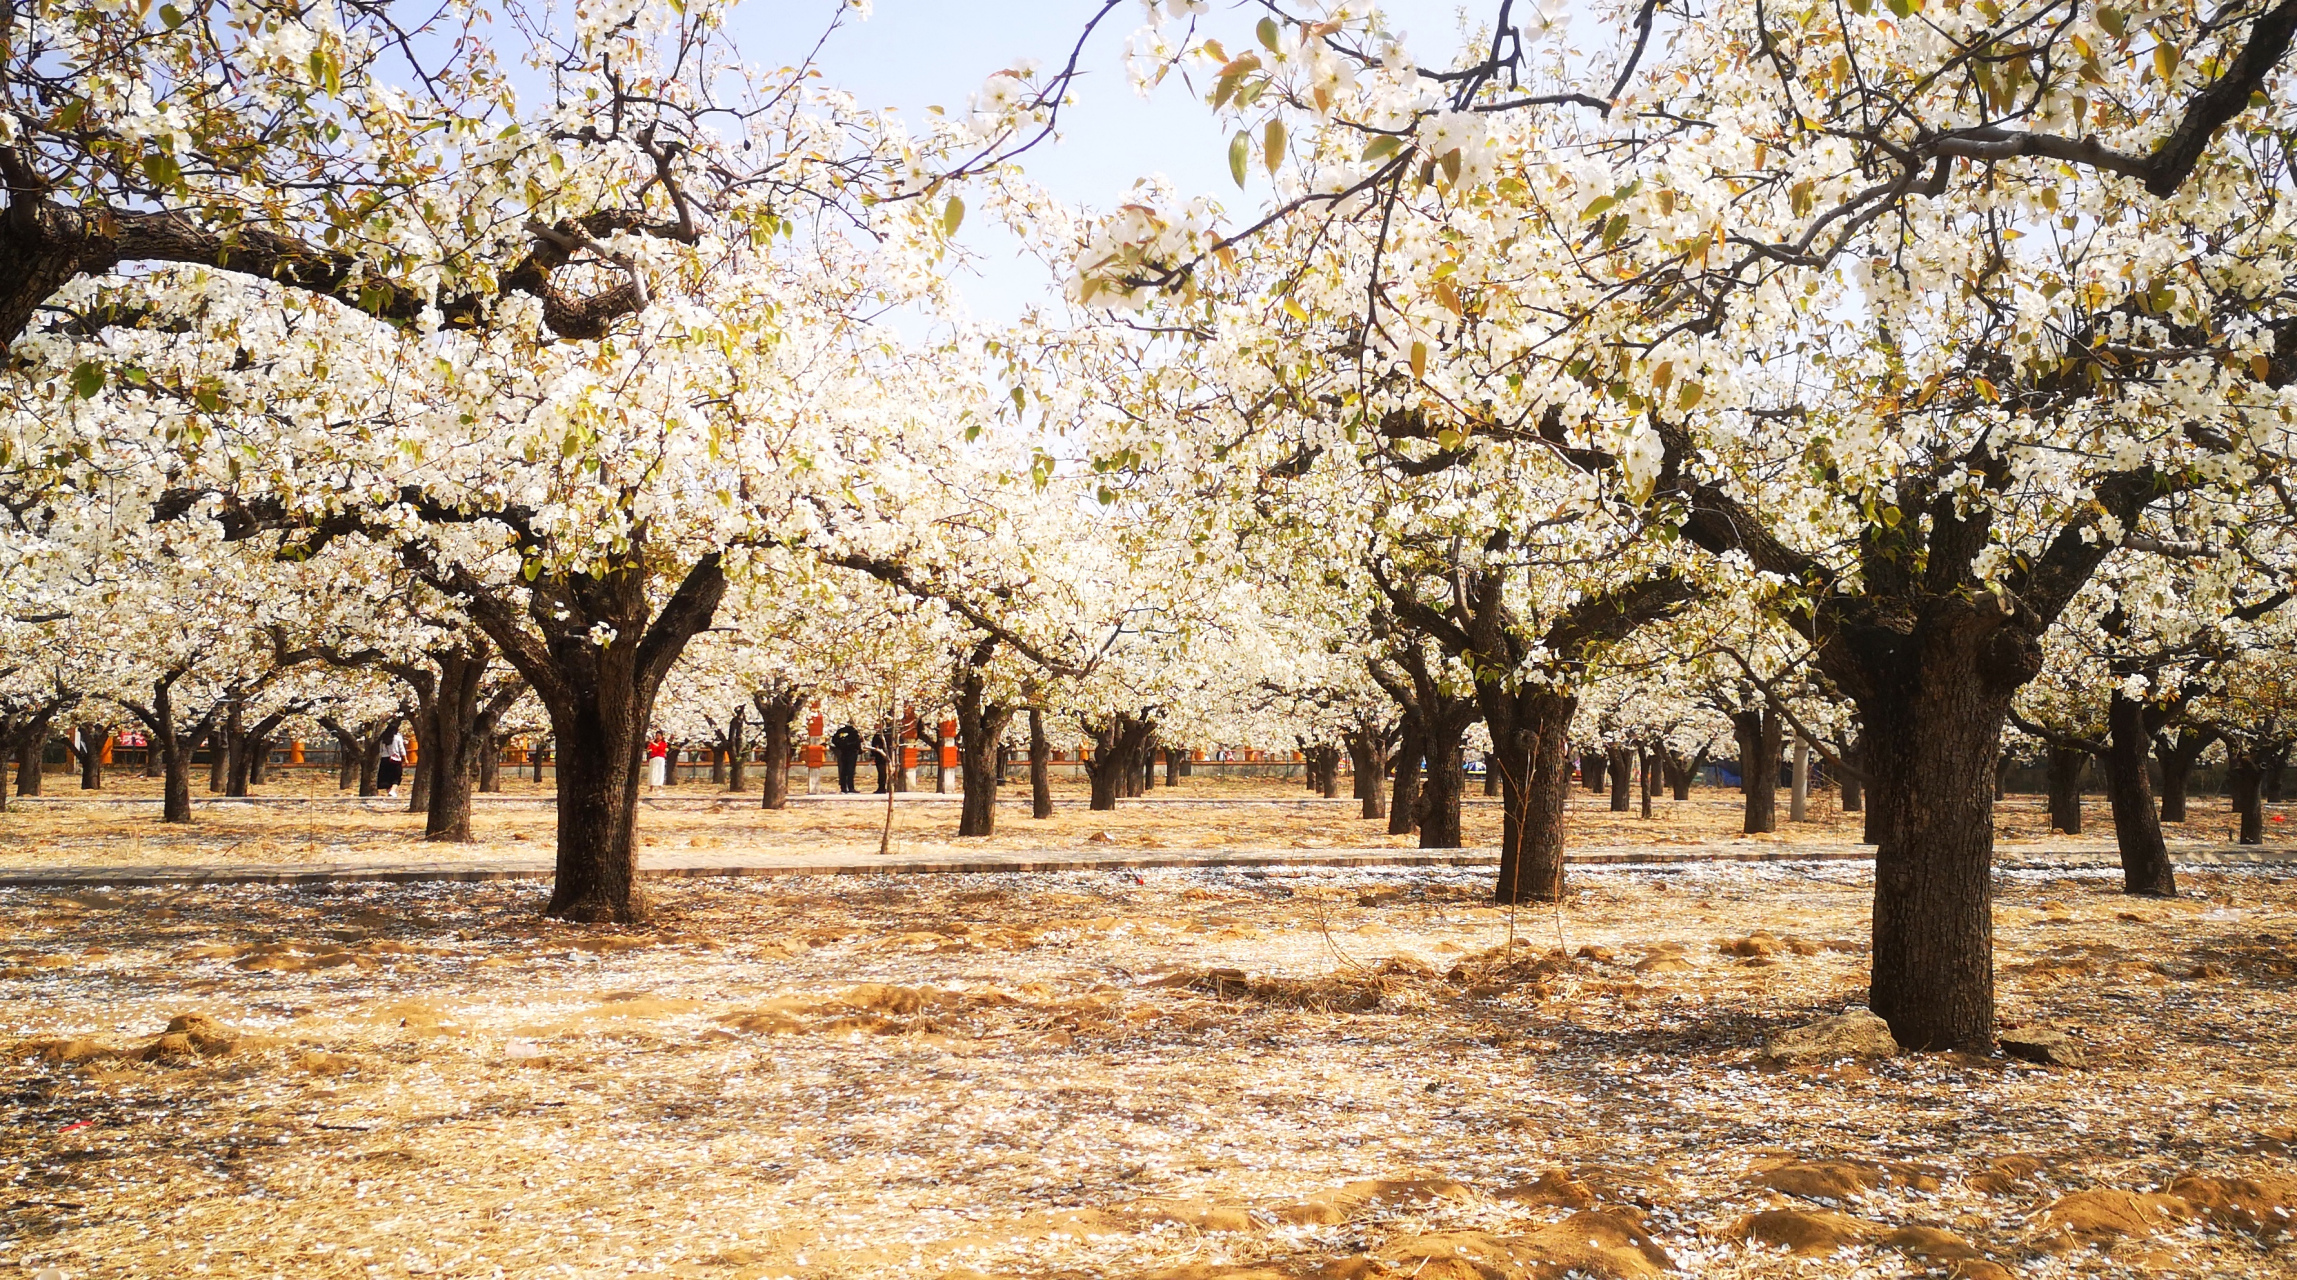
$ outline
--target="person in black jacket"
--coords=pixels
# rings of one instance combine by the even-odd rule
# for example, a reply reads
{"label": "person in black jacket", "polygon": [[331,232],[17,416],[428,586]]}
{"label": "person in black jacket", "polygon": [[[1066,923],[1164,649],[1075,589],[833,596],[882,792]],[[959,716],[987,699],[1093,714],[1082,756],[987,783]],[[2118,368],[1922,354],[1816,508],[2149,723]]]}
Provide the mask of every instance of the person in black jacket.
{"label": "person in black jacket", "polygon": [[888,792],[890,783],[889,764],[891,757],[892,737],[888,727],[881,725],[878,731],[868,740],[868,752],[873,762],[877,777],[875,792],[880,794]]}
{"label": "person in black jacket", "polygon": [[849,722],[840,727],[829,741],[837,764],[839,788],[842,794],[856,792],[856,770],[863,746],[863,740],[857,729]]}

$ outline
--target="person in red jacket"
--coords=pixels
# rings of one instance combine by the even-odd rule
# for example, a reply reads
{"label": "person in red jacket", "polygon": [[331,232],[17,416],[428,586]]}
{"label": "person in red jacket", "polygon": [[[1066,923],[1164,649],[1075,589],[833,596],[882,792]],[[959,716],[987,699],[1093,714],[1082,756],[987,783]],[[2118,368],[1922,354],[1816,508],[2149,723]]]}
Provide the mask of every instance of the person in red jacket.
{"label": "person in red jacket", "polygon": [[647,748],[649,785],[654,788],[664,786],[669,748],[665,735],[657,728]]}

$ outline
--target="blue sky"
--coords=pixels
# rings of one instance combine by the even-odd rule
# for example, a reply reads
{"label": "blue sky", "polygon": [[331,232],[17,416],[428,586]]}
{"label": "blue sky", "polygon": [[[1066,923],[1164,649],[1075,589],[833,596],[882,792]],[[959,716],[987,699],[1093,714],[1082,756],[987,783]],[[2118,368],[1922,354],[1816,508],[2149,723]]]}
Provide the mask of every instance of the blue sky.
{"label": "blue sky", "polygon": [[[848,22],[822,52],[823,79],[853,93],[862,103],[920,116],[930,104],[958,110],[991,72],[1032,57],[1049,71],[1063,63],[1099,0],[877,0],[867,22]],[[1134,94],[1122,66],[1125,42],[1144,20],[1139,4],[1125,0],[1086,46],[1074,107],[1063,112],[1063,137],[1028,157],[1029,174],[1063,201],[1107,208],[1141,176],[1161,172],[1184,194],[1211,193],[1235,210],[1268,194],[1265,179],[1255,171],[1253,188],[1240,194],[1227,174],[1224,135],[1209,110],[1174,78],[1147,101]],[[968,225],[962,239],[984,259],[980,274],[962,285],[977,317],[993,321],[1011,319],[1050,283],[983,218]],[[755,0],[735,10],[734,31],[748,59],[779,63],[801,57],[834,12],[835,0]],[[1427,63],[1448,61],[1459,31],[1460,0],[1396,0],[1386,5],[1391,28],[1405,32],[1415,53]],[[1235,8],[1217,1],[1207,20],[1217,32],[1245,31],[1260,11]],[[1480,0],[1466,6],[1471,16],[1487,16],[1497,5]]]}

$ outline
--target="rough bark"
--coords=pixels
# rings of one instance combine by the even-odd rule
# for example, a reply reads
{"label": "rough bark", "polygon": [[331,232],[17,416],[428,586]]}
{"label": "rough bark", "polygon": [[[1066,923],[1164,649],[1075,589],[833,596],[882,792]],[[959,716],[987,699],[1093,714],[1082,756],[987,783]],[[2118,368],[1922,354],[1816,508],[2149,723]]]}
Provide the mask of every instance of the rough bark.
{"label": "rough bark", "polygon": [[[959,837],[987,837],[994,834],[997,794],[999,747],[1017,707],[987,698],[987,680],[983,670],[991,654],[978,647],[973,661],[963,666],[956,681],[955,696],[962,789]],[[1147,765],[1153,772],[1153,757]]]}
{"label": "rough bark", "polygon": [[[1844,813],[1862,812],[1864,804],[1862,786],[1858,777],[1846,772],[1840,779],[1841,808]],[[1863,736],[1853,741],[1846,750],[1845,761],[1854,768],[1863,770]]]}
{"label": "rough bark", "polygon": [[1366,820],[1375,820],[1387,817],[1385,781],[1389,745],[1395,735],[1392,726],[1359,721],[1344,736],[1352,770],[1353,795],[1360,802],[1360,817]]}
{"label": "rough bark", "polygon": [[1165,760],[1165,785],[1169,789],[1177,786],[1184,773],[1189,754],[1186,748],[1168,745],[1164,748]]}
{"label": "rough bark", "polygon": [[2067,835],[2079,835],[2082,831],[2082,773],[2090,758],[2089,753],[2069,746],[2050,744],[2047,749],[2046,771],[2050,819],[2053,829]]}
{"label": "rough bark", "polygon": [[2227,779],[2232,807],[2239,820],[2238,843],[2245,845],[2257,845],[2263,843],[2262,783],[2265,771],[2255,753],[2245,750],[2234,750],[2229,755]]}
{"label": "rough bark", "polygon": [[2168,897],[2176,895],[2174,870],[2168,857],[2150,785],[2149,766],[2154,725],[2148,723],[2148,706],[2123,695],[2117,688],[2109,700],[2106,763],[2108,791],[2114,818],[2116,843],[2124,875],[2124,892],[2133,895]]}
{"label": "rough bark", "polygon": [[1501,770],[1503,822],[1500,862],[1495,898],[1502,903],[1558,901],[1564,889],[1564,822],[1570,786],[1569,733],[1578,702],[1572,697],[1539,688],[1510,690],[1486,684],[1478,692],[1493,744],[1492,763]]}
{"label": "rough bark", "polygon": [[119,703],[143,724],[151,744],[149,751],[160,761],[163,780],[162,823],[181,824],[192,822],[190,779],[192,756],[213,731],[224,706],[220,701],[209,706],[205,713],[185,726],[178,723],[173,684],[187,672],[179,668],[155,678],[150,702],[123,700]]}
{"label": "rough bark", "polygon": [[1775,832],[1777,828],[1776,796],[1780,756],[1783,745],[1783,727],[1778,717],[1767,709],[1737,712],[1730,717],[1737,743],[1744,801],[1743,834],[1759,834]]}
{"label": "rough bark", "polygon": [[724,779],[727,791],[734,794],[744,793],[747,789],[748,739],[748,707],[737,707],[729,722],[726,734],[726,775]]}
{"label": "rough bark", "polygon": [[789,775],[796,722],[810,696],[810,691],[777,685],[752,692],[752,704],[756,711],[762,749],[761,774],[761,808],[771,810],[786,809],[789,793]]}
{"label": "rough bark", "polygon": [[2162,772],[2163,782],[2159,805],[2161,823],[2184,823],[2187,819],[2187,802],[2191,773],[2200,756],[2216,738],[2216,734],[2208,729],[2188,725],[2181,726],[2175,738],[2155,738],[2154,753]]}
{"label": "rough bark", "polygon": [[1153,719],[1119,713],[1101,720],[1081,722],[1081,726],[1094,743],[1092,758],[1085,762],[1091,793],[1090,808],[1097,811],[1114,810],[1118,799],[1128,794],[1128,787],[1136,785],[1141,773],[1138,763],[1139,755],[1156,728]]}
{"label": "rough bark", "polygon": [[1609,779],[1609,807],[1612,812],[1631,812],[1633,777],[1632,754],[1626,747],[1612,747],[1606,751],[1606,766]]}
{"label": "rough bark", "polygon": [[1663,748],[1663,766],[1672,798],[1677,801],[1687,801],[1690,797],[1690,791],[1699,771],[1708,759],[1705,748],[1688,760],[1678,756],[1671,748]]}
{"label": "rough bark", "polygon": [[1050,782],[1050,744],[1044,728],[1044,714],[1041,708],[1031,708],[1028,713],[1029,735],[1029,771],[1032,801],[1031,818],[1039,820],[1051,818],[1053,810]]}
{"label": "rough bark", "polygon": [[1400,720],[1398,749],[1394,761],[1388,812],[1389,820],[1388,835],[1410,835],[1416,830],[1421,776],[1421,762],[1425,749],[1425,737],[1418,714],[1408,711]]}
{"label": "rough bark", "polygon": [[103,747],[109,736],[108,726],[83,722],[75,726],[80,746],[76,753],[81,775],[81,790],[101,790],[103,781]]}

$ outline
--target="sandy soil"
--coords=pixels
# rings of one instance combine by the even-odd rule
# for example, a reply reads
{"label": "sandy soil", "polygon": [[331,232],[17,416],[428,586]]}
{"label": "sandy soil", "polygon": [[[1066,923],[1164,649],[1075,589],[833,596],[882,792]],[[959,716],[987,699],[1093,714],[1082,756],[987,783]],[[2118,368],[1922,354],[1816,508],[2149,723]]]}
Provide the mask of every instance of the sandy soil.
{"label": "sandy soil", "polygon": [[[0,867],[452,862],[548,858],[555,843],[549,793],[518,782],[505,800],[483,796],[474,807],[474,843],[447,846],[421,841],[422,818],[381,801],[338,803],[333,788],[307,775],[264,791],[267,795],[325,799],[310,805],[200,804],[190,827],[164,827],[151,806],[96,803],[51,777],[48,795],[0,813]],[[1362,820],[1351,803],[1297,803],[1309,795],[1303,788],[1264,781],[1199,779],[1110,813],[1087,810],[1082,786],[1063,783],[1052,819],[1032,821],[1023,790],[1001,808],[997,834],[983,841],[956,839],[956,805],[928,802],[896,806],[892,843],[896,851],[944,856],[1116,846],[1146,849],[1215,848],[1268,854],[1301,848],[1412,848],[1416,837],[1385,835],[1385,820]],[[773,813],[756,808],[754,795],[730,796],[700,784],[665,789],[666,802],[641,808],[641,857],[695,849],[730,854],[829,853],[860,858],[877,853],[886,813],[876,802],[796,805]],[[1653,819],[1610,812],[1607,799],[1581,791],[1574,795],[1569,840],[1580,846],[1683,845],[1738,838],[1743,812],[1736,792],[1699,786],[1688,801],[1655,800]],[[1810,820],[1755,839],[1764,844],[1841,844],[1856,841],[1861,818],[1841,813],[1832,792],[1814,797]],[[2005,850],[2063,844],[2050,831],[2042,799],[2018,794],[1999,806],[1997,832]],[[2231,827],[2222,799],[2196,797],[2188,824],[2168,829],[2172,842],[2225,843]],[[1496,845],[1501,817],[1498,802],[1478,795],[1464,809],[1465,836],[1472,845]],[[2111,844],[2111,816],[2103,798],[2093,797],[2086,811],[2087,842]],[[2270,845],[2288,842],[2287,807],[2275,806],[2267,825]],[[149,791],[146,779],[113,779],[106,799]],[[1232,801],[1221,805],[1158,803],[1171,799]]]}
{"label": "sandy soil", "polygon": [[524,1276],[653,1273],[710,1277],[1415,1277],[1419,1280],[1659,1276],[2292,1275],[2290,1143],[2297,1142],[2297,878],[2281,868],[2187,874],[2184,900],[2130,901],[2103,875],[2006,873],[1997,918],[2003,1020],[2072,1031],[2090,1065],[2055,1069],[1999,1057],[1930,1055],[1773,1067],[1757,1056],[1766,1035],[1840,1011],[1861,996],[1868,883],[1854,864],[1715,865],[1578,873],[1565,911],[1514,916],[1478,904],[1484,880],[1467,872],[1200,873],[661,883],[647,929],[603,932],[539,920],[534,884],[0,892],[0,1081],[7,1094],[0,1269],[96,1276]]}

